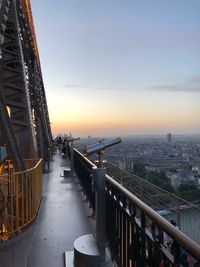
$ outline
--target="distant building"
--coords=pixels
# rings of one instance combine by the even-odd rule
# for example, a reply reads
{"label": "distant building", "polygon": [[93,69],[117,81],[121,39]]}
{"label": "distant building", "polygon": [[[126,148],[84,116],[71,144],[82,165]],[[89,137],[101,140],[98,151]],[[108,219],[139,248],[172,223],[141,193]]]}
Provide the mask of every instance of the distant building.
{"label": "distant building", "polygon": [[167,133],[167,142],[172,142],[172,134],[171,133]]}
{"label": "distant building", "polygon": [[180,174],[173,174],[171,177],[171,184],[175,191],[177,191],[179,188],[181,183],[181,179]]}
{"label": "distant building", "polygon": [[125,161],[121,160],[117,161],[119,162],[115,162],[118,164],[116,164],[120,169],[125,170],[126,169],[126,165]]}

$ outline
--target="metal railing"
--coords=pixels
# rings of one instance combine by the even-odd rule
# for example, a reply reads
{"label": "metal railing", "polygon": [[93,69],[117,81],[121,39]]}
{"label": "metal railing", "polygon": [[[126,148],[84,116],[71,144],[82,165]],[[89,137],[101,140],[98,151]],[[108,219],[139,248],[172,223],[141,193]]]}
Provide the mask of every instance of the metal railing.
{"label": "metal railing", "polygon": [[192,239],[200,245],[200,207],[184,200],[174,194],[167,191],[135,175],[122,170],[113,164],[106,162],[105,166],[106,168],[107,174],[111,176],[115,180],[121,184],[122,186],[126,188],[135,195],[169,221],[173,219],[176,219],[177,224],[181,230],[183,232]]}
{"label": "metal railing", "polygon": [[7,170],[8,174],[1,174],[0,177],[0,242],[7,240],[11,238],[19,233],[31,223],[35,218],[37,214],[41,199],[42,193],[42,159],[29,159],[31,160],[25,160],[26,171],[16,172],[11,168]]}
{"label": "metal railing", "polygon": [[[113,261],[120,267],[143,267],[147,266],[151,267],[170,266],[196,266],[197,262],[200,262],[200,246],[179,230],[164,218],[119,183],[107,175],[106,178],[106,234],[107,242],[111,255]],[[78,151],[74,149],[74,162],[75,170],[79,178],[83,188],[94,210],[95,205],[95,194],[93,191],[92,168],[96,166],[86,158]],[[171,245],[169,248],[165,242],[165,236],[168,236],[168,240],[171,240]],[[186,258],[189,265],[185,264]]]}

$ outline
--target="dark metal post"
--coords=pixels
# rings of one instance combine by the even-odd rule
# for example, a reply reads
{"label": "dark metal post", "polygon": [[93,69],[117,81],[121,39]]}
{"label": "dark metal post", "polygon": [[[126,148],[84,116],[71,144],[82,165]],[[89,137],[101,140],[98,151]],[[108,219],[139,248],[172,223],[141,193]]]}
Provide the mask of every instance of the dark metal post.
{"label": "dark metal post", "polygon": [[97,245],[100,251],[101,255],[101,261],[105,263],[105,210],[106,206],[105,195],[105,177],[106,173],[105,168],[94,168],[93,171],[94,185],[96,192],[95,196],[96,198],[96,206],[95,210],[96,214],[96,237]]}
{"label": "dark metal post", "polygon": [[145,214],[142,211],[141,213],[141,251],[142,257],[141,262],[141,266],[144,267],[146,266],[146,240],[145,236],[146,222]]}
{"label": "dark metal post", "polygon": [[180,210],[180,205],[179,200],[176,200],[176,223],[179,228],[181,228],[180,221],[180,215],[181,217]]}
{"label": "dark metal post", "polygon": [[77,138],[69,137],[67,140],[68,143],[71,142],[70,150],[70,154],[71,168],[71,172],[73,176],[74,168],[74,141],[81,139],[79,137]]}
{"label": "dark metal post", "polygon": [[71,156],[70,154],[71,158],[71,172],[73,176],[74,168],[74,148],[73,141],[71,141]]}

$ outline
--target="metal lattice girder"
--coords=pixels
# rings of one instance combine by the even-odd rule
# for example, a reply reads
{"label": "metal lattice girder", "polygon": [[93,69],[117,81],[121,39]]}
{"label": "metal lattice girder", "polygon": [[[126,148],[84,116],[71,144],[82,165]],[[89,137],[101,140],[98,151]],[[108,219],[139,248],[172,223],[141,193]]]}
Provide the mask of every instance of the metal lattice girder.
{"label": "metal lattice girder", "polygon": [[0,88],[0,137],[1,145],[2,145],[6,146],[8,151],[9,151],[9,155],[13,162],[17,170],[23,170],[24,168],[24,166],[21,153],[19,149],[14,131],[12,126],[11,121],[8,115],[8,113],[4,99],[1,87]]}
{"label": "metal lattice girder", "polygon": [[34,27],[33,20],[31,12],[30,1],[21,0],[20,11],[20,25],[22,25],[21,30],[22,39],[23,39],[28,41],[22,43],[23,46],[24,56],[28,69],[27,74],[29,78],[30,90],[31,101],[31,105],[33,112],[33,116],[38,150],[38,154],[44,158],[48,158],[49,153],[49,149],[51,145],[52,137],[50,123],[46,98],[42,76],[42,74],[39,57]]}
{"label": "metal lattice girder", "polygon": [[[14,140],[13,149],[20,152],[22,158],[40,156],[46,159],[49,155],[49,150],[51,143],[52,137],[46,99],[39,58],[30,4],[28,0],[0,0],[0,72],[1,102],[2,108],[5,112],[2,113],[0,126],[1,136],[0,143],[4,143],[9,147],[10,140],[5,130],[9,128],[12,133],[11,135]],[[12,150],[9,150],[10,158],[14,157]],[[10,117],[6,111],[7,107],[9,107]],[[2,117],[4,115],[4,122]],[[4,141],[2,138],[4,135]]]}
{"label": "metal lattice girder", "polygon": [[26,77],[26,65],[24,59],[22,47],[22,42],[19,27],[19,22],[17,14],[16,2],[12,0],[10,9],[8,15],[8,19],[6,23],[6,28],[4,34],[4,42],[2,46],[1,72],[2,76],[2,89],[5,101],[6,106],[8,106],[10,110],[10,115],[12,126],[15,132],[16,137],[21,151],[22,157],[31,157],[35,156],[34,143],[34,137],[32,127],[33,127],[31,115],[30,98],[27,78]]}

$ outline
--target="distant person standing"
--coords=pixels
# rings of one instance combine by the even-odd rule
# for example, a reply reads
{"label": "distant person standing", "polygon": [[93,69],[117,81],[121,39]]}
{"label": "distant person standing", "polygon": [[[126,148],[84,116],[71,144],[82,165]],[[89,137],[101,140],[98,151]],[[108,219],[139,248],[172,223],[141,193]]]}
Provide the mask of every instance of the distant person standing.
{"label": "distant person standing", "polygon": [[58,149],[61,154],[62,151],[62,139],[60,135],[57,139],[57,143]]}
{"label": "distant person standing", "polygon": [[67,148],[67,141],[65,138],[62,143],[62,150],[63,156],[66,156]]}

